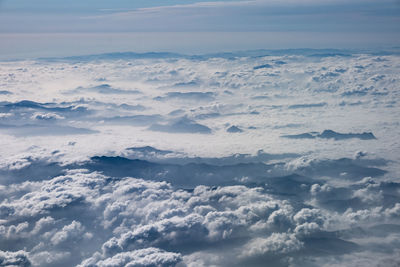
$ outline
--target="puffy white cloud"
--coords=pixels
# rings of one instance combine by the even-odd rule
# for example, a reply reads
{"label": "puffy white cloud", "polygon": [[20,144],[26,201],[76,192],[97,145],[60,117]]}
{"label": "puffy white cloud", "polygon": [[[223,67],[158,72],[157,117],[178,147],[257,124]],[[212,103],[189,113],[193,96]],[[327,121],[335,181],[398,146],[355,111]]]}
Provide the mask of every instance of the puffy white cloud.
{"label": "puffy white cloud", "polygon": [[51,242],[55,245],[68,241],[69,239],[73,239],[75,240],[81,237],[82,237],[82,233],[84,232],[84,227],[80,222],[74,221],[72,223],[63,227],[62,230],[54,234],[55,235],[51,238]]}
{"label": "puffy white cloud", "polygon": [[59,252],[50,250],[48,251],[44,251],[36,253],[30,253],[30,257],[29,257],[32,262],[32,265],[37,266],[55,265],[59,262],[63,260],[67,261],[70,256],[71,258],[71,253],[67,252]]}
{"label": "puffy white cloud", "polygon": [[6,251],[1,251],[0,249],[0,265],[3,266],[17,266],[26,267],[31,266],[31,264],[28,258],[28,253],[22,250],[14,252]]}
{"label": "puffy white cloud", "polygon": [[47,121],[54,120],[64,119],[65,118],[55,113],[42,113],[36,112],[38,113],[34,113],[31,118],[34,119],[39,120],[43,120]]}
{"label": "puffy white cloud", "polygon": [[[22,197],[11,202],[7,200],[7,199],[0,204],[0,209],[7,211],[6,216],[10,218],[30,217],[42,214],[50,214],[52,209],[64,208],[72,204],[77,204],[85,199],[90,200],[98,195],[98,191],[105,182],[102,176],[96,173],[88,174],[83,173],[57,177],[41,183],[37,183],[37,190],[22,195]],[[93,190],[87,190],[92,189],[93,186]]]}
{"label": "puffy white cloud", "polygon": [[297,224],[301,224],[310,222],[314,222],[318,224],[319,225],[323,225],[325,220],[323,215],[322,215],[320,210],[316,209],[303,208],[298,212],[295,214],[293,218],[294,220]]}
{"label": "puffy white cloud", "polygon": [[52,225],[56,222],[55,221],[52,217],[48,216],[49,217],[43,217],[38,220],[35,224],[34,228],[33,228],[31,233],[33,234],[37,234],[45,229],[47,226]]}
{"label": "puffy white cloud", "polygon": [[167,252],[163,250],[152,247],[148,248],[119,253],[110,258],[103,259],[96,262],[95,258],[85,260],[80,266],[82,267],[87,266],[112,267],[117,267],[128,266],[132,267],[137,266],[137,267],[164,266],[174,266],[183,260],[180,254],[171,252]]}
{"label": "puffy white cloud", "polygon": [[266,238],[256,238],[252,240],[244,246],[243,251],[241,255],[243,257],[248,257],[261,256],[264,254],[286,254],[301,249],[303,244],[293,234],[283,233],[273,233],[272,235]]}

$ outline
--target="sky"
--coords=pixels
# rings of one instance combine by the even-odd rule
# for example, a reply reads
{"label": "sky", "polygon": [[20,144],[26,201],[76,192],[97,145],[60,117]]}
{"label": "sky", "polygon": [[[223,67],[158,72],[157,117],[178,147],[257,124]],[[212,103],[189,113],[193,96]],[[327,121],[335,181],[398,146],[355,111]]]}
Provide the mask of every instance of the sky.
{"label": "sky", "polygon": [[193,54],[202,53],[266,48],[270,49],[289,48],[377,48],[398,46],[400,38],[400,2],[396,0],[373,1],[367,0],[346,1],[340,0],[319,1],[311,0],[296,1],[292,0],[277,1],[272,0],[230,1],[146,1],[142,0],[136,1],[119,0],[115,1],[77,1],[41,0],[37,1],[21,0],[2,0],[0,4],[0,59],[48,56],[59,56],[121,51],[169,51]]}

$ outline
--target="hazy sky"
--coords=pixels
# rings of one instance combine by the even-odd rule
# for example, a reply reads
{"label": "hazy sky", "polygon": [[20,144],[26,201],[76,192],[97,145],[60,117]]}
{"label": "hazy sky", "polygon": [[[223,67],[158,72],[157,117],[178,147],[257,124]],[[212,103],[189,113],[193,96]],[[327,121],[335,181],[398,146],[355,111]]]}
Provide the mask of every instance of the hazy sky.
{"label": "hazy sky", "polygon": [[72,1],[49,0],[0,0],[0,46],[2,58],[31,56],[62,55],[119,51],[171,51],[189,53],[200,53],[216,51],[263,48],[296,48],[300,47],[327,48],[365,48],[400,45],[400,1],[394,0],[373,1],[365,0],[356,0],[352,1],[336,0],[319,1],[313,0],[290,0],[216,1],[210,2],[191,0],[162,1],[158,0],[122,0],[110,1],[100,0]]}

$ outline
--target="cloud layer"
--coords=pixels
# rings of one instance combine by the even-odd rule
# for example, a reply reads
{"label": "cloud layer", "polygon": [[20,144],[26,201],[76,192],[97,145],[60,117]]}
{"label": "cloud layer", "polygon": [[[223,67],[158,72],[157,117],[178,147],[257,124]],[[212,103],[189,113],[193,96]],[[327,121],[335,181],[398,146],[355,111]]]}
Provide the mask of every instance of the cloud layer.
{"label": "cloud layer", "polygon": [[273,266],[398,266],[400,217],[399,127],[397,120],[400,59],[398,55],[332,50],[261,51],[195,56],[150,53],[146,54],[127,53],[45,60],[0,62],[0,93],[0,114],[0,144],[3,148],[0,158],[0,266],[264,266],[266,261]]}

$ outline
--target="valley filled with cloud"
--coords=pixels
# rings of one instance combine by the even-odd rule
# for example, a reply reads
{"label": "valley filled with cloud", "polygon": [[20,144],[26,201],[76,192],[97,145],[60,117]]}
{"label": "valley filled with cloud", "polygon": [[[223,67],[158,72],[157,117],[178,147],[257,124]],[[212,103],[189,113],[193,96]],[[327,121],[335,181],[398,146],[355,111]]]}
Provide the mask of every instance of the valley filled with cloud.
{"label": "valley filled with cloud", "polygon": [[0,266],[273,266],[400,266],[400,256],[400,55],[398,51],[292,49],[288,50],[262,50],[190,56],[172,53],[116,53],[58,58],[0,61]]}

